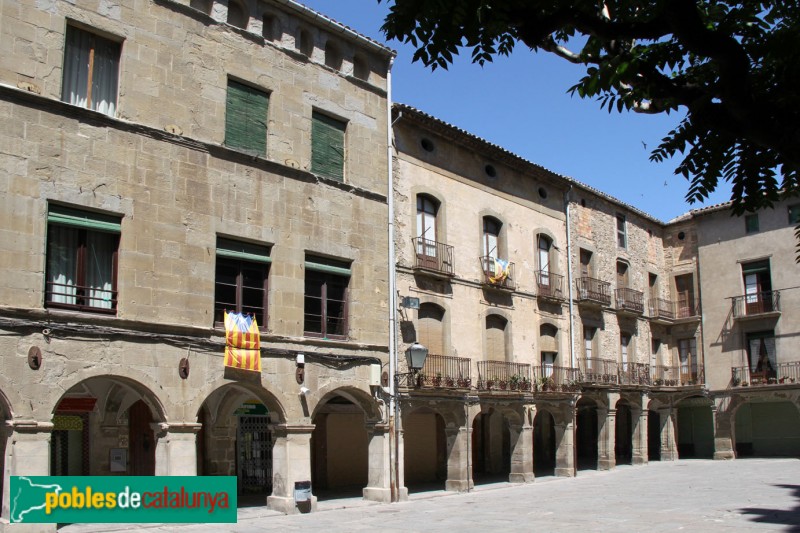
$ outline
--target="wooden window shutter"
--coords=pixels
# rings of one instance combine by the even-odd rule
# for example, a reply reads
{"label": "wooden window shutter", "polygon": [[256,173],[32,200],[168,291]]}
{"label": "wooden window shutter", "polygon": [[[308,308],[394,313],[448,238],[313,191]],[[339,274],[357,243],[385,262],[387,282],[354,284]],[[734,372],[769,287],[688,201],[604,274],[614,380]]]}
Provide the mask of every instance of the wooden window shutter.
{"label": "wooden window shutter", "polygon": [[344,181],[344,136],[346,125],[339,121],[318,113],[314,112],[312,116],[312,162],[311,169],[313,173],[340,181]]}
{"label": "wooden window shutter", "polygon": [[492,361],[506,361],[505,330],[506,323],[504,319],[494,315],[489,315],[486,320],[486,338],[487,348],[486,359]]}
{"label": "wooden window shutter", "polygon": [[226,117],[225,144],[230,147],[263,156],[266,154],[266,140],[267,118],[269,97],[267,93],[229,79],[226,104]]}
{"label": "wooden window shutter", "polygon": [[443,311],[439,308],[433,305],[427,304],[423,304],[420,308],[418,316],[418,325],[419,329],[416,340],[428,348],[429,354],[440,355],[444,355],[443,330]]}

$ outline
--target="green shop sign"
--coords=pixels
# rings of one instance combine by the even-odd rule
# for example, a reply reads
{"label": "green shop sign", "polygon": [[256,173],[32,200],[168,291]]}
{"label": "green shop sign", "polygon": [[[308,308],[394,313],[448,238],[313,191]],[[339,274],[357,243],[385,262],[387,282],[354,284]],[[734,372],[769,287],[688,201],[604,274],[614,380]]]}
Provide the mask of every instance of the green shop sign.
{"label": "green shop sign", "polygon": [[10,522],[15,523],[235,523],[237,519],[237,493],[236,476],[13,476],[10,480]]}

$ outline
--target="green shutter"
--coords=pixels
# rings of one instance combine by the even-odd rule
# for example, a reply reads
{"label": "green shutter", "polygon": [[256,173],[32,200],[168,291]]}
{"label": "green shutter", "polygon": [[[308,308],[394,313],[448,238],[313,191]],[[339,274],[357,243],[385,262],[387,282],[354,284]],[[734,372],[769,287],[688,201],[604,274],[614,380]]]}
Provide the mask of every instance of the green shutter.
{"label": "green shutter", "polygon": [[226,104],[226,125],[225,144],[230,147],[264,156],[266,152],[266,135],[269,97],[267,93],[229,79]]}
{"label": "green shutter", "polygon": [[312,162],[311,169],[314,173],[340,181],[344,181],[344,135],[346,124],[339,121],[318,113],[314,112],[312,116]]}
{"label": "green shutter", "polygon": [[308,254],[306,256],[304,265],[307,270],[327,273],[344,276],[351,276],[351,263],[346,261],[337,260]]}
{"label": "green shutter", "polygon": [[269,247],[218,237],[216,254],[221,257],[225,257],[255,262],[266,263],[270,263]]}
{"label": "green shutter", "polygon": [[118,217],[96,213],[88,212],[57,205],[50,205],[48,211],[48,222],[66,226],[77,227],[118,234],[121,233],[121,219]]}

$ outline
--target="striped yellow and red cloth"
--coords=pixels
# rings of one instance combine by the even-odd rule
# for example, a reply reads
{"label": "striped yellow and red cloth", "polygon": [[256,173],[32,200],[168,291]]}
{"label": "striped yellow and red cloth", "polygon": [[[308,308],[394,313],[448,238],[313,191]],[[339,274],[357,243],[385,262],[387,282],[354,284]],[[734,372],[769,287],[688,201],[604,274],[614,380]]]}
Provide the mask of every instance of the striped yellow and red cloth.
{"label": "striped yellow and red cloth", "polygon": [[226,312],[225,316],[226,344],[224,360],[224,366],[250,371],[261,372],[260,343],[260,335],[256,318],[249,315],[245,316],[240,313]]}

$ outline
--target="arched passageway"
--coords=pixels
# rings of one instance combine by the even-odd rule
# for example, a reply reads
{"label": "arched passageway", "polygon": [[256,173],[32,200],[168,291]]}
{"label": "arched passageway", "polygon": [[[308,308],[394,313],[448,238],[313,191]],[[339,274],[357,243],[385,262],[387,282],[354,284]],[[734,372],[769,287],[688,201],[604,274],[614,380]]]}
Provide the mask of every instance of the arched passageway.
{"label": "arched passageway", "polygon": [[368,485],[369,445],[369,437],[366,427],[366,413],[353,397],[341,390],[331,394],[319,404],[312,419],[315,427],[311,437],[312,485],[314,493],[320,500],[362,496],[363,490]]}
{"label": "arched passageway", "polygon": [[714,452],[714,432],[711,400],[703,397],[693,397],[682,400],[677,406],[677,444],[679,459],[694,458],[713,458]]}
{"label": "arched passageway", "polygon": [[555,474],[556,462],[556,446],[555,423],[552,414],[545,410],[540,410],[536,415],[533,426],[534,438],[534,472],[536,477],[543,476],[551,476]]}
{"label": "arched passageway", "polygon": [[597,405],[595,401],[588,398],[582,398],[577,402],[576,409],[576,443],[577,469],[598,469],[598,439],[599,435],[598,422]]}
{"label": "arched passageway", "polygon": [[735,429],[736,451],[737,457],[800,457],[800,413],[793,403],[787,401],[771,402],[746,403],[737,409],[735,417]]}
{"label": "arched passageway", "polygon": [[426,490],[444,490],[448,474],[447,467],[448,454],[444,420],[441,415],[427,408],[420,408],[406,415],[403,420],[404,441],[404,477],[406,486],[411,493]]}
{"label": "arched passageway", "polygon": [[482,413],[475,417],[473,424],[472,443],[473,479],[476,484],[507,481],[511,470],[511,436],[508,422],[501,412],[491,408],[486,412]]}
{"label": "arched passageway", "polygon": [[273,475],[273,465],[272,456],[274,441],[269,425],[278,421],[279,408],[275,400],[263,389],[252,390],[237,384],[229,384],[214,391],[203,403],[197,415],[201,428],[196,438],[197,462],[198,475],[237,476],[238,506],[261,506],[266,504],[266,498],[272,493]]}
{"label": "arched passageway", "polygon": [[89,378],[74,385],[60,398],[53,411],[53,429],[50,441],[50,475],[129,475],[146,476],[155,475],[157,436],[154,431],[154,423],[165,421],[163,409],[155,395],[144,385],[128,378],[107,375]]}
{"label": "arched passageway", "polygon": [[648,461],[661,461],[661,424],[659,412],[654,410],[648,410],[648,426],[647,430],[648,448]]}
{"label": "arched passageway", "polygon": [[617,465],[624,464],[632,464],[632,445],[633,433],[631,408],[629,404],[623,400],[617,403],[615,422],[615,461]]}

